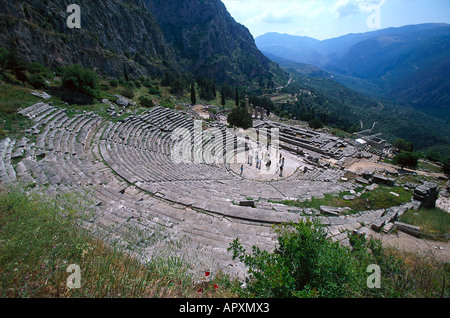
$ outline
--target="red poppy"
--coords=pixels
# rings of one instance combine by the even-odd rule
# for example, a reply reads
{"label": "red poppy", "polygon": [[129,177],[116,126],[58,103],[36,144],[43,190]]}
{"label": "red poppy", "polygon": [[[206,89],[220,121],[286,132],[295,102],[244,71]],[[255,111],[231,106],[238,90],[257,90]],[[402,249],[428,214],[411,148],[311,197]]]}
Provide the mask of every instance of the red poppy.
{"label": "red poppy", "polygon": [[207,278],[210,274],[210,272],[206,271],[205,270],[205,275]]}
{"label": "red poppy", "polygon": [[218,288],[218,286],[216,284],[213,286],[216,291]]}
{"label": "red poppy", "polygon": [[198,291],[198,293],[202,293],[203,291],[201,287]]}

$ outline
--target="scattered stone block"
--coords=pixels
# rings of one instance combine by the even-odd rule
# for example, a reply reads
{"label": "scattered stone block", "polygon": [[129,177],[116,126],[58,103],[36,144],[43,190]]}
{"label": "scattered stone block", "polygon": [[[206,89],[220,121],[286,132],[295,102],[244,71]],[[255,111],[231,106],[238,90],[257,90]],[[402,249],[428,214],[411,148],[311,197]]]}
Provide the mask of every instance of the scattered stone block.
{"label": "scattered stone block", "polygon": [[389,178],[379,174],[374,174],[372,180],[374,183],[383,184],[390,186],[394,186],[395,182],[395,179]]}
{"label": "scattered stone block", "polygon": [[36,96],[42,98],[46,100],[51,98],[51,97],[48,93],[44,92],[41,93],[37,91],[33,91],[30,93],[34,96]]}
{"label": "scattered stone block", "polygon": [[425,182],[425,183],[419,186],[414,190],[413,195],[414,200],[420,201],[420,207],[423,208],[431,208],[435,207],[437,198],[439,194],[439,190],[438,186],[434,183],[430,182]]}
{"label": "scattered stone block", "polygon": [[419,184],[418,184],[410,182],[407,182],[403,185],[407,188],[410,189],[414,189],[418,187],[419,186],[421,185]]}
{"label": "scattered stone block", "polygon": [[324,214],[334,216],[338,216],[343,212],[343,208],[340,208],[328,206],[320,206],[320,212]]}
{"label": "scattered stone block", "polygon": [[386,222],[384,218],[378,218],[374,220],[371,226],[371,230],[372,229],[375,231],[380,232],[380,231],[385,224],[385,222]]}
{"label": "scattered stone block", "polygon": [[369,185],[370,184],[368,180],[365,179],[360,177],[356,177],[355,180],[356,182]]}
{"label": "scattered stone block", "polygon": [[256,206],[255,207],[255,202],[253,201],[240,201],[239,204],[239,206],[250,207],[255,208]]}
{"label": "scattered stone block", "polygon": [[374,183],[370,185],[365,188],[367,191],[372,191],[378,188],[379,186],[378,184]]}
{"label": "scattered stone block", "polygon": [[355,196],[353,195],[344,195],[343,198],[344,200],[349,201],[350,201],[355,199]]}
{"label": "scattered stone block", "polygon": [[395,226],[395,224],[390,222],[386,224],[385,225],[382,230],[382,232],[386,234],[393,230]]}
{"label": "scattered stone block", "polygon": [[364,179],[369,180],[373,177],[373,172],[369,171],[370,170],[366,170],[362,172],[361,175]]}
{"label": "scattered stone block", "polygon": [[420,237],[420,227],[415,226],[408,224],[396,221],[395,224],[396,226],[397,224],[398,229],[401,230],[401,231],[416,237]]}

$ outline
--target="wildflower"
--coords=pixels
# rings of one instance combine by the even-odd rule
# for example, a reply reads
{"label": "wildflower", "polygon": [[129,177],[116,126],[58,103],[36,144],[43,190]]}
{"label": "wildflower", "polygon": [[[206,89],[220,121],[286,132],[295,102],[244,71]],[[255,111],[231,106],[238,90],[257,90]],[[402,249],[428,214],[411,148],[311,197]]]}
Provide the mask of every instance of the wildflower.
{"label": "wildflower", "polygon": [[213,286],[216,291],[217,291],[218,287],[218,285],[214,284],[214,286]]}
{"label": "wildflower", "polygon": [[210,272],[206,271],[205,272],[205,277],[209,277],[210,276]]}
{"label": "wildflower", "polygon": [[198,293],[203,293],[203,289],[201,287],[198,291]]}

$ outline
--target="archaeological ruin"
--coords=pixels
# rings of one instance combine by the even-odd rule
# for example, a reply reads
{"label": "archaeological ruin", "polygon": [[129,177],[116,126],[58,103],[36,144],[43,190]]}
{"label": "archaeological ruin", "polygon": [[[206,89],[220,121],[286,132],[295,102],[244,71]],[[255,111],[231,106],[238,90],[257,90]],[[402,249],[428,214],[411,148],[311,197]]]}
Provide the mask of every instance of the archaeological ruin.
{"label": "archaeological ruin", "polygon": [[[6,138],[0,142],[0,179],[3,185],[18,182],[28,186],[29,191],[42,191],[52,194],[78,191],[87,194],[95,213],[85,224],[102,233],[111,240],[118,240],[136,248],[143,259],[149,259],[159,250],[176,246],[172,251],[183,256],[198,268],[206,268],[243,276],[246,270],[227,250],[231,242],[238,237],[248,249],[255,245],[264,249],[272,249],[277,238],[271,225],[297,221],[312,216],[317,217],[326,226],[329,237],[345,245],[349,244],[349,233],[390,232],[401,214],[412,207],[422,205],[421,201],[413,200],[403,205],[381,210],[371,210],[349,215],[345,213],[345,209],[322,206],[320,210],[296,208],[278,203],[284,200],[303,200],[346,191],[354,193],[357,188],[389,181],[389,177],[370,173],[369,178],[359,177],[365,184],[346,178],[345,162],[369,154],[353,141],[339,138],[322,131],[315,131],[270,120],[260,112],[253,125],[257,131],[279,129],[279,152],[269,155],[262,146],[258,152],[257,140],[247,140],[243,149],[248,156],[243,164],[232,162],[202,162],[202,155],[223,149],[220,144],[233,133],[224,123],[214,122],[205,123],[227,138],[204,138],[201,133],[188,149],[193,161],[177,163],[172,160],[171,153],[179,141],[172,134],[176,128],[184,128],[194,136],[195,112],[174,110],[157,106],[139,115],[132,115],[122,120],[109,120],[90,112],[72,114],[47,102],[41,102],[20,110],[20,114],[32,120],[34,125],[21,140]],[[278,167],[275,174],[258,172],[272,165]],[[244,142],[237,131],[232,137],[235,145]],[[416,190],[415,196],[425,196],[430,187]],[[254,157],[249,156],[255,148]]]}

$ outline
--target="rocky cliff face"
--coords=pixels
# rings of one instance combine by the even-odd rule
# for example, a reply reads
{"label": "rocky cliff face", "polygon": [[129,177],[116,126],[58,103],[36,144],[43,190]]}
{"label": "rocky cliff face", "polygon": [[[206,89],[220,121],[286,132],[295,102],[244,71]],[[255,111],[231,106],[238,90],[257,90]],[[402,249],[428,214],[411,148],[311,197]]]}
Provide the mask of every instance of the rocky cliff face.
{"label": "rocky cliff face", "polygon": [[81,29],[69,29],[66,23],[70,13],[66,13],[67,7],[74,1],[68,0],[54,0],[40,1],[28,0],[18,1],[0,0],[0,45],[7,47],[16,47],[18,53],[29,61],[38,62],[51,67],[78,63],[94,69],[101,73],[113,76],[123,76],[124,65],[130,73],[139,74],[146,72],[159,74],[167,68],[177,68],[171,47],[165,42],[164,37],[153,15],[148,11],[140,0],[125,1],[113,0],[102,1],[98,0],[83,0],[77,1],[81,8]]}
{"label": "rocky cliff face", "polygon": [[215,79],[220,82],[227,81],[242,84],[248,81],[248,77],[256,79],[261,82],[272,80],[273,74],[282,74],[278,66],[265,57],[257,48],[254,39],[246,27],[236,22],[227,11],[223,3],[218,0],[145,0],[146,6],[155,16],[168,42],[172,44],[177,53],[181,57],[188,69],[195,74]]}
{"label": "rocky cliff face", "polygon": [[191,72],[196,76],[205,76],[220,81],[243,84],[251,77],[262,83],[267,83],[277,74],[284,76],[278,66],[264,57],[257,48],[251,35],[245,27],[235,22],[219,0],[155,0],[76,0],[81,9],[81,29],[71,29],[66,26],[67,18],[71,15],[65,11],[74,0],[22,0],[18,1],[0,0],[0,45],[8,48],[15,47],[21,56],[32,62],[38,62],[51,67],[78,63],[86,67],[94,69],[101,74],[117,77],[123,76],[124,65],[129,73],[136,75],[162,75],[166,70]]}

